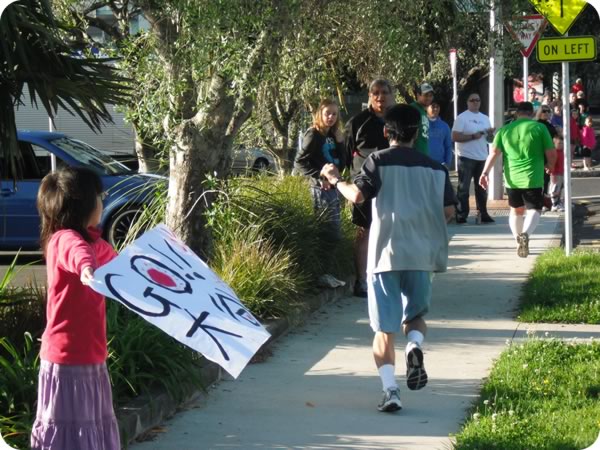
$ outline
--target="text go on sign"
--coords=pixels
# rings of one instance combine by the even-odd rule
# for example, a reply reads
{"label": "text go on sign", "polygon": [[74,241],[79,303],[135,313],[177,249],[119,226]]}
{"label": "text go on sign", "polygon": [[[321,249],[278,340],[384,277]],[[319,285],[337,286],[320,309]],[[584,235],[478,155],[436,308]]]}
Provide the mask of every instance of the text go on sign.
{"label": "text go on sign", "polygon": [[576,37],[569,37],[547,38],[539,40],[537,47],[537,58],[540,63],[566,62],[571,61],[591,61],[596,59],[597,54],[596,45],[596,39],[592,36],[578,36]]}

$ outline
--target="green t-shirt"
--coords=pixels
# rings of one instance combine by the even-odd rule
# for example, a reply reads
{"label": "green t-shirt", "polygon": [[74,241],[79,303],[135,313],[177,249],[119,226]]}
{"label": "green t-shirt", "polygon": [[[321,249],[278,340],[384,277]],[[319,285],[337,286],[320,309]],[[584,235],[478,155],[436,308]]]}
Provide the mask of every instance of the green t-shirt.
{"label": "green t-shirt", "polygon": [[547,127],[543,124],[528,118],[520,118],[501,128],[496,135],[492,147],[499,149],[503,155],[505,185],[509,188],[523,189],[544,187],[544,159],[545,151],[553,149],[554,145]]}
{"label": "green t-shirt", "polygon": [[429,148],[428,144],[429,132],[429,121],[426,110],[417,102],[413,102],[411,105],[420,112],[421,118],[421,126],[419,130],[417,138],[413,147],[425,155],[429,155]]}

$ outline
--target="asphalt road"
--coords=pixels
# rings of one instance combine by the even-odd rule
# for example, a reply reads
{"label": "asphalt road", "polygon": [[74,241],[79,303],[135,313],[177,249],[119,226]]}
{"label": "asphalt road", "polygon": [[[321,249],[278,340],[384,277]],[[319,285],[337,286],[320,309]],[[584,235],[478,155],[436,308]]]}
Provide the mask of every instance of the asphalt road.
{"label": "asphalt road", "polygon": [[[34,282],[38,284],[43,284],[46,278],[45,267],[42,260],[42,254],[39,252],[23,252],[19,257],[19,262],[25,266],[20,267],[19,271],[13,279],[12,285],[22,285]],[[572,178],[572,197],[574,201],[595,198],[600,198],[600,177]],[[0,252],[0,281],[8,269],[17,252]]]}

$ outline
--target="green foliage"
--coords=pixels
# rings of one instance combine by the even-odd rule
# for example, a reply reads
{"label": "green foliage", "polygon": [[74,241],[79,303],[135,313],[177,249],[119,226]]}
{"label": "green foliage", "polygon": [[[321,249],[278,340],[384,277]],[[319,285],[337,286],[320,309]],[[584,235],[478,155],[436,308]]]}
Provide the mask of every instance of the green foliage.
{"label": "green foliage", "polygon": [[591,445],[597,437],[600,429],[600,404],[598,397],[600,382],[600,345],[597,341],[589,344],[579,344],[552,339],[548,340],[532,339],[522,345],[511,345],[499,358],[482,390],[481,397],[469,419],[456,437],[456,450],[490,449],[517,450],[535,449],[540,450],[577,450]]}
{"label": "green foliage", "polygon": [[13,345],[7,337],[0,338],[0,426],[1,434],[8,444],[23,449],[28,448],[28,441],[35,413],[34,407],[37,396],[37,384],[39,368],[39,349],[30,333],[26,332],[24,336],[24,344],[20,349]]}
{"label": "green foliage", "polygon": [[3,119],[0,123],[0,142],[4,156],[12,167],[11,174],[18,175],[16,162],[19,156],[16,138],[16,127],[13,105],[23,102],[23,88],[27,85],[32,103],[40,102],[49,115],[53,117],[59,106],[81,117],[86,124],[96,130],[100,130],[101,124],[111,120],[107,105],[123,102],[127,95],[127,90],[122,83],[126,80],[119,76],[116,69],[109,64],[110,60],[97,58],[77,57],[75,53],[83,48],[71,33],[72,29],[56,20],[47,0],[21,0],[7,6],[2,15],[0,22],[0,108]]}
{"label": "green foliage", "polygon": [[536,260],[534,267],[524,288],[521,300],[521,311],[518,319],[525,322],[554,322],[600,324],[600,253],[576,252],[569,257],[565,256],[563,249],[559,248],[547,251]]}
{"label": "green foliage", "polygon": [[31,330],[36,334],[42,330],[44,326],[45,312],[44,300],[45,296],[45,292],[43,288],[35,285],[23,287],[14,286],[10,285],[14,277],[18,272],[31,263],[19,267],[17,265],[19,258],[19,253],[17,253],[5,273],[0,283],[0,323],[2,324],[3,336],[16,345],[22,345],[23,330]]}
{"label": "green foliage", "polygon": [[242,225],[233,223],[227,230],[228,236],[221,236],[211,262],[214,270],[221,279],[231,286],[237,295],[250,310],[259,317],[267,318],[281,316],[286,314],[299,305],[297,298],[306,281],[291,255],[289,250],[281,247],[277,248],[273,241],[262,236],[260,228],[254,225]]}
{"label": "green foliage", "polygon": [[[302,177],[287,176],[280,179],[266,176],[251,178],[235,178],[221,185],[222,194],[209,213],[209,224],[214,233],[215,247],[225,254],[231,255],[233,251],[226,249],[238,246],[238,242],[244,238],[239,231],[257,237],[252,242],[265,251],[269,249],[276,254],[282,252],[289,259],[291,266],[296,274],[297,285],[295,292],[306,293],[321,275],[329,273],[343,277],[351,272],[352,256],[351,232],[352,228],[349,218],[349,211],[345,211],[342,218],[343,238],[339,241],[334,240],[327,229],[325,217],[314,213],[307,181]],[[255,263],[250,263],[249,269],[255,268]],[[251,245],[246,241],[245,246]]]}

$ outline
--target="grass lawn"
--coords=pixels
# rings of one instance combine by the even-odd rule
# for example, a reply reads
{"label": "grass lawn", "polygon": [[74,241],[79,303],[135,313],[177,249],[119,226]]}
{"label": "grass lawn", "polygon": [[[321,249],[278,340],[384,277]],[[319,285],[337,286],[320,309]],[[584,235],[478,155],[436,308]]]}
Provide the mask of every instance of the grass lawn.
{"label": "grass lawn", "polygon": [[500,356],[483,388],[481,397],[461,431],[456,437],[456,449],[551,450],[578,450],[590,446],[596,439],[600,430],[600,343],[584,344],[575,344],[554,339],[544,340],[534,338],[521,345],[513,344]]}
{"label": "grass lawn", "polygon": [[563,249],[557,248],[548,251],[537,258],[535,265],[525,286],[521,300],[521,309],[518,320],[525,322],[550,322],[600,324],[600,253],[584,252],[576,252],[566,258]]}

